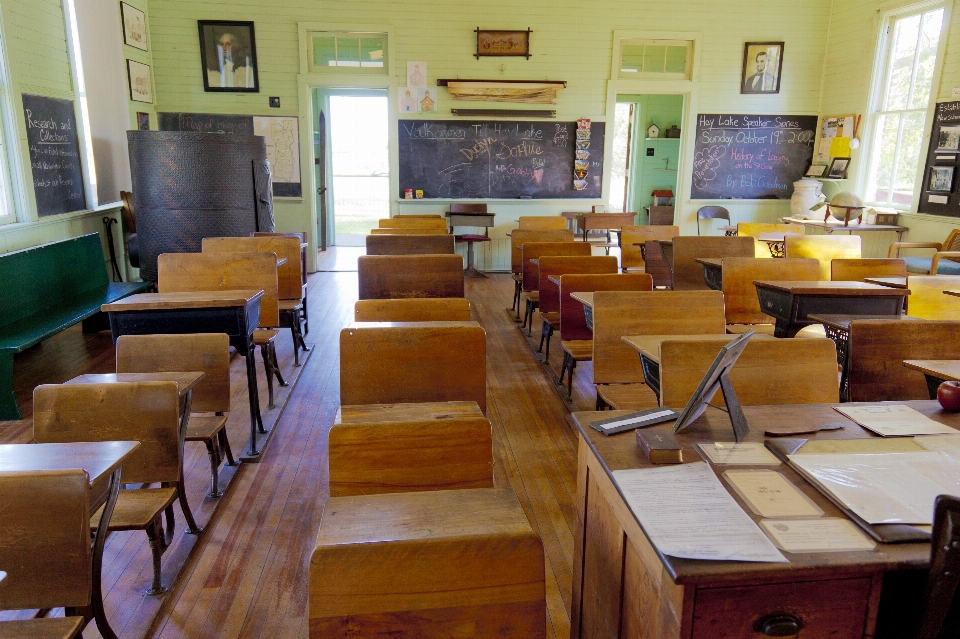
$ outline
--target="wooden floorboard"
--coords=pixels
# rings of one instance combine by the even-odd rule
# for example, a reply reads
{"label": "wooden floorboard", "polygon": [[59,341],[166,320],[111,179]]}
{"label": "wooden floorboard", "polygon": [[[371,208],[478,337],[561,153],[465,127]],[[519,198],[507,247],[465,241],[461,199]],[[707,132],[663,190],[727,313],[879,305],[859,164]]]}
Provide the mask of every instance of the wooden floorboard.
{"label": "wooden floorboard", "polygon": [[[339,404],[339,330],[351,321],[357,290],[356,272],[324,272],[309,276],[310,332],[306,340],[315,347],[282,414],[261,462],[220,471],[230,487],[220,502],[191,495],[191,506],[205,531],[200,537],[183,540],[164,557],[165,566],[184,563],[178,582],[164,598],[145,597],[142,592],[150,578],[149,549],[142,533],[115,534],[109,539],[104,581],[108,614],[121,637],[260,639],[307,637],[307,570],[327,494],[327,435]],[[488,279],[468,279],[465,292],[487,334],[488,414],[494,429],[495,483],[512,487],[544,544],[549,638],[568,638],[575,516],[576,438],[566,419],[571,410],[592,410],[595,401],[588,362],[577,366],[573,402],[565,402],[555,385],[561,354],[555,337],[551,355],[554,366],[543,366],[511,314],[504,310],[512,298],[513,282],[509,275],[492,274]],[[60,382],[85,372],[107,372],[113,369],[113,348],[107,333],[87,337],[78,330],[66,331],[16,359],[18,398],[28,414],[33,384]],[[203,445],[188,445],[185,457],[188,484],[205,494],[209,470]],[[233,383],[232,403],[238,424],[230,434],[235,455],[246,440],[242,433],[245,385]],[[29,441],[30,414],[21,422],[0,422],[0,442]],[[289,340],[281,333],[280,352],[284,373],[291,367]],[[99,637],[93,624],[83,634],[88,639]],[[178,538],[182,539],[182,517],[178,517]]]}

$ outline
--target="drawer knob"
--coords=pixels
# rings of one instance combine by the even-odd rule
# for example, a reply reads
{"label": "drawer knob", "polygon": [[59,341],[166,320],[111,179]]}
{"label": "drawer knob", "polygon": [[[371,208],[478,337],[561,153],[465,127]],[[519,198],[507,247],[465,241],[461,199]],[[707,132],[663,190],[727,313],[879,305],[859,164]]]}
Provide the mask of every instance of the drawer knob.
{"label": "drawer knob", "polygon": [[754,625],[754,631],[761,632],[767,636],[776,637],[787,637],[797,635],[802,627],[802,620],[796,615],[789,613],[774,613],[760,618]]}

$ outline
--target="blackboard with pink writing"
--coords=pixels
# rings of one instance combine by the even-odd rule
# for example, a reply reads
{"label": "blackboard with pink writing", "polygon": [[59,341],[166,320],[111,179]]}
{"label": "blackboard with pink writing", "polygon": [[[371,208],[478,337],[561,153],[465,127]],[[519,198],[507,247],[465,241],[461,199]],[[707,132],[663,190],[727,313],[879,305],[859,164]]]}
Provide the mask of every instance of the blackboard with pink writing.
{"label": "blackboard with pink writing", "polygon": [[[533,199],[598,198],[601,192],[604,122],[591,122],[588,136],[577,130],[577,122],[529,121],[399,120],[399,196],[403,198],[405,189],[422,190],[424,198],[529,198]],[[575,188],[575,160],[580,171],[587,166],[582,189]]]}
{"label": "blackboard with pink writing", "polygon": [[793,182],[802,178],[811,164],[818,118],[805,115],[764,115],[698,114],[691,191],[691,199],[790,199],[793,192]]}
{"label": "blackboard with pink writing", "polygon": [[73,101],[23,93],[22,98],[33,185],[38,216],[42,217],[87,209],[76,120]]}

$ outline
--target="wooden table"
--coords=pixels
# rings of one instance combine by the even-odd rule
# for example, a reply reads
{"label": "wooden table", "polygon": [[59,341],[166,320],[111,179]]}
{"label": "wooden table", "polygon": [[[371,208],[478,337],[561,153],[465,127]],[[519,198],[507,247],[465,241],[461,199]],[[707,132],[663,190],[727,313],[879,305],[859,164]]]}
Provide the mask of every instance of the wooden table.
{"label": "wooden table", "polygon": [[926,379],[931,400],[937,399],[937,390],[941,383],[948,380],[955,381],[960,381],[960,360],[906,360],[902,362],[904,366],[924,373]]}
{"label": "wooden table", "polygon": [[845,226],[842,222],[832,223],[815,220],[807,220],[797,219],[790,217],[783,217],[780,222],[787,224],[797,224],[822,230],[829,234],[839,231],[847,231],[849,235],[856,231],[873,232],[891,231],[897,233],[897,242],[902,241],[902,236],[908,229],[907,227],[895,225],[880,225],[856,224]]}
{"label": "wooden table", "polygon": [[582,240],[587,242],[587,237],[590,230],[605,230],[609,232],[611,230],[621,230],[624,225],[633,225],[635,222],[636,214],[632,212],[620,213],[608,213],[584,213],[579,215],[575,218],[578,230],[582,231]]}
{"label": "wooden table", "polygon": [[908,287],[906,277],[869,277],[864,279],[865,282],[882,286],[886,286],[892,288],[907,289]]}
{"label": "wooden table", "polygon": [[104,511],[97,528],[92,555],[92,584],[91,609],[99,631],[106,639],[118,639],[105,616],[101,578],[103,552],[109,524],[118,496],[122,463],[140,444],[135,441],[111,441],[105,442],[22,444],[0,445],[0,472],[15,471],[23,472],[82,468],[89,476],[90,516],[94,515],[100,507],[104,505]]}
{"label": "wooden table", "polygon": [[722,290],[722,258],[695,258],[694,261],[704,266],[704,278],[705,282],[710,289],[717,290]]}
{"label": "wooden table", "polygon": [[[632,430],[608,437],[587,426],[592,421],[626,415],[633,411],[576,412],[571,416],[579,432],[577,506],[571,623],[573,639],[613,636],[699,639],[763,636],[752,631],[755,621],[771,613],[789,612],[801,617],[804,627],[799,637],[873,637],[883,590],[892,595],[884,599],[884,621],[909,624],[922,608],[922,576],[910,571],[929,568],[930,542],[879,544],[876,551],[796,554],[785,553],[787,564],[679,559],[662,554],[652,545],[613,482],[611,471],[652,466],[638,447]],[[831,422],[845,423],[845,428],[804,437],[822,439],[876,437],[827,405],[802,406],[748,406],[743,409],[751,428],[744,441],[763,441],[764,428],[783,424],[816,425]],[[692,444],[707,441],[734,441],[729,421],[723,411],[710,408],[678,437],[685,461],[701,461]],[[785,464],[775,468],[811,498],[830,517],[846,517],[836,506]],[[954,428],[960,427],[960,414],[944,412],[935,401],[900,402]],[[907,636],[906,632],[887,628],[886,636]]]}
{"label": "wooden table", "polygon": [[584,306],[585,324],[592,332],[593,328],[593,292],[572,292],[570,295],[572,299],[582,303]]}
{"label": "wooden table", "polygon": [[801,329],[816,322],[808,318],[810,314],[874,315],[881,316],[897,316],[901,314],[905,298],[911,291],[860,282],[836,281],[754,281],[762,312],[776,318],[775,337],[793,337]]}
{"label": "wooden table", "polygon": [[140,334],[227,333],[231,343],[246,360],[250,415],[250,436],[249,449],[244,452],[244,461],[258,461],[260,453],[257,446],[257,433],[266,434],[261,422],[253,334],[259,323],[260,305],[263,291],[225,290],[227,291],[190,292],[134,295],[102,307],[103,311],[108,313],[114,342],[121,335]]}

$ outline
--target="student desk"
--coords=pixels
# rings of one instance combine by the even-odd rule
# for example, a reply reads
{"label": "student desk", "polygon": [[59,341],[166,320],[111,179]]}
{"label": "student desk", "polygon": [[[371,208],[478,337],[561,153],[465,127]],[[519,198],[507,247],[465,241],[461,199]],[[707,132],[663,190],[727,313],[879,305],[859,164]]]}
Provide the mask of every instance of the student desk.
{"label": "student desk", "polygon": [[101,578],[103,551],[110,519],[118,496],[122,463],[140,444],[135,441],[109,441],[105,442],[21,444],[0,445],[0,471],[26,471],[59,470],[81,468],[89,475],[89,504],[91,517],[104,504],[104,514],[97,528],[92,555],[92,582],[91,609],[99,631],[107,639],[118,639],[105,616]]}
{"label": "student desk", "polygon": [[571,292],[570,297],[575,300],[582,303],[584,306],[585,324],[592,332],[593,328],[593,292]]}
{"label": "student desk", "polygon": [[159,381],[173,381],[178,385],[179,406],[182,422],[180,430],[185,430],[186,422],[189,416],[189,410],[191,402],[192,391],[200,381],[204,378],[205,374],[201,372],[154,372],[150,373],[132,373],[82,374],[63,383],[68,384],[99,384],[148,382]]}
{"label": "student desk", "polygon": [[906,289],[908,288],[907,283],[907,277],[868,277],[863,280],[867,283],[874,284],[882,286],[886,286],[891,288]]}
{"label": "student desk", "polygon": [[713,290],[722,290],[722,258],[695,258],[695,262],[700,263],[704,269],[704,280],[708,287]]}
{"label": "student desk", "polygon": [[960,380],[960,361],[956,360],[904,360],[903,365],[908,368],[920,371],[925,375],[931,400],[937,399],[937,390],[940,384],[945,381],[950,380],[956,381]]}
{"label": "student desk", "polygon": [[[627,415],[632,411],[573,412],[572,419],[579,433],[577,495],[571,630],[572,639],[603,637],[711,639],[766,636],[753,628],[760,619],[782,612],[800,616],[803,626],[799,636],[839,639],[873,637],[878,621],[885,625],[908,621],[921,610],[922,582],[915,584],[929,565],[930,543],[878,544],[876,551],[787,554],[788,564],[679,559],[661,554],[650,542],[612,480],[611,471],[651,466],[636,444],[633,430],[607,437],[587,426],[592,421]],[[817,433],[806,438],[868,438],[874,436],[825,404],[800,406],[756,406],[743,408],[751,429],[744,441],[763,441],[764,428],[785,423],[817,425],[829,422],[845,423],[844,429]],[[678,437],[685,461],[701,460],[692,444],[707,441],[734,441],[727,413],[710,408]],[[796,485],[830,517],[846,517],[838,508],[784,463],[775,468]],[[935,401],[902,402],[940,422],[960,429],[960,414],[943,412]],[[881,610],[881,590],[890,596]],[[887,636],[907,636],[894,630]]]}
{"label": "student desk", "polygon": [[761,309],[764,313],[776,318],[775,337],[794,337],[799,330],[815,323],[808,316],[812,314],[829,314],[895,316],[900,315],[909,290],[890,288],[862,282],[830,281],[755,281]]}
{"label": "student desk", "polygon": [[594,230],[603,230],[608,231],[613,230],[620,231],[624,225],[629,226],[635,224],[636,213],[632,212],[622,213],[582,213],[575,218],[578,230],[582,231],[582,240],[586,242],[589,231]]}
{"label": "student desk", "polygon": [[101,307],[108,314],[114,342],[122,335],[204,333],[227,333],[231,344],[246,360],[250,413],[250,437],[249,450],[245,451],[245,461],[258,461],[260,453],[257,447],[258,428],[262,430],[257,382],[253,333],[259,324],[260,306],[263,291],[226,290],[212,291],[148,294],[134,295]]}

